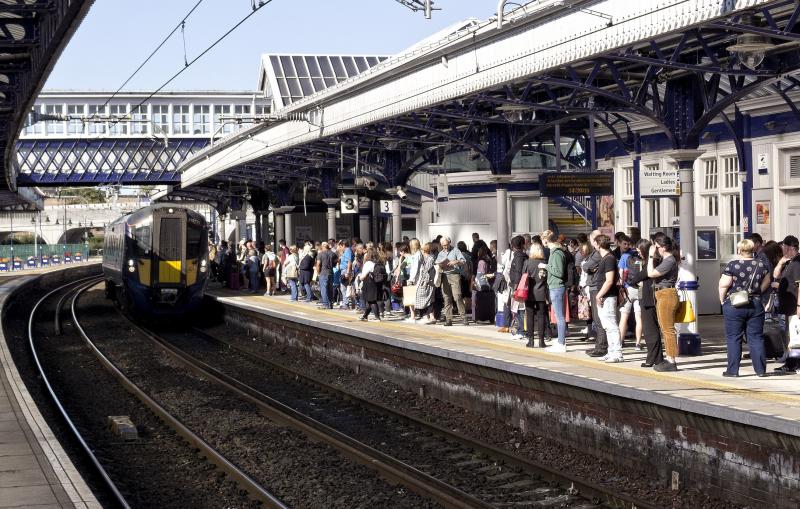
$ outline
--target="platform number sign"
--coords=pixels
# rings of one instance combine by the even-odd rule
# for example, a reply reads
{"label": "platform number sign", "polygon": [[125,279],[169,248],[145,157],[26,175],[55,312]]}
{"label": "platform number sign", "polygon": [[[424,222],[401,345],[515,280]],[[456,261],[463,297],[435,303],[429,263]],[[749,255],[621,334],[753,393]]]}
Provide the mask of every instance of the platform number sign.
{"label": "platform number sign", "polygon": [[357,214],[359,209],[358,202],[358,195],[343,195],[341,199],[340,205],[341,209],[341,214]]}
{"label": "platform number sign", "polygon": [[383,214],[391,214],[392,212],[392,201],[390,200],[380,200],[380,213]]}

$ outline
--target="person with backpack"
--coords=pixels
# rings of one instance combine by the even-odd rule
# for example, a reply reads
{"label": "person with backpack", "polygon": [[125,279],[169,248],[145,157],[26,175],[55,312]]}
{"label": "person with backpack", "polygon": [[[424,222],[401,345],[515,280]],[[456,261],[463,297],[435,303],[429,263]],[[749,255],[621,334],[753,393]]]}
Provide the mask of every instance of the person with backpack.
{"label": "person with backpack", "polygon": [[607,363],[616,363],[624,361],[623,357],[616,313],[617,309],[618,284],[617,261],[610,249],[611,245],[610,239],[607,235],[601,234],[595,237],[595,243],[601,258],[597,270],[597,276],[595,280],[598,287],[595,297],[599,320],[607,340],[607,354],[599,359]]}
{"label": "person with backpack", "polygon": [[364,255],[363,262],[358,278],[362,283],[362,294],[365,305],[364,313],[360,318],[361,321],[367,321],[369,312],[372,311],[376,321],[380,322],[381,318],[378,303],[379,298],[381,297],[383,284],[386,278],[384,260],[380,260],[377,251],[373,248],[368,248]]}
{"label": "person with backpack", "polygon": [[566,291],[568,279],[568,270],[567,257],[562,245],[557,242],[557,237],[554,232],[547,230],[541,234],[543,239],[550,251],[550,255],[546,264],[539,263],[540,267],[547,271],[547,286],[549,290],[549,300],[556,318],[558,341],[547,348],[549,353],[566,353],[566,334],[567,330],[566,317],[567,296]]}
{"label": "person with backpack", "polygon": [[264,296],[273,296],[275,292],[275,283],[278,261],[278,256],[273,252],[271,244],[266,246],[266,251],[262,258],[262,269],[264,274],[266,285]]}
{"label": "person with backpack", "polygon": [[622,287],[620,294],[620,316],[619,325],[621,341],[625,338],[629,322],[631,311],[633,311],[635,323],[635,348],[639,351],[643,350],[642,341],[642,331],[641,308],[639,297],[639,285],[630,284],[630,280],[640,273],[645,267],[636,250],[631,248],[630,237],[623,233],[619,238],[618,245],[620,252],[620,256],[618,265],[620,280]]}

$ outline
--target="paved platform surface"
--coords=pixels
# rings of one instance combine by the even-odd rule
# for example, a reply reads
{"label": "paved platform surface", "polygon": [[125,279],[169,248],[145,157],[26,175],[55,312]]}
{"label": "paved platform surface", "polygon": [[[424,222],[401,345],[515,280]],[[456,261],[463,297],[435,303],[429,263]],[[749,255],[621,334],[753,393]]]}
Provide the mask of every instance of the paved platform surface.
{"label": "paved platform surface", "polygon": [[[44,420],[19,375],[5,341],[0,330],[0,508],[93,508],[101,507]],[[38,271],[30,270],[23,274],[19,271],[12,273],[13,277],[0,277],[0,310],[9,295],[15,288],[34,277]],[[62,266],[42,270],[46,272],[66,268]]]}
{"label": "paved platform surface", "polygon": [[[627,340],[624,350],[625,362],[616,364],[607,364],[583,354],[594,344],[580,341],[577,329],[571,329],[567,354],[553,354],[537,348],[532,349],[487,325],[453,326],[411,324],[398,319],[389,319],[382,322],[359,322],[357,314],[350,311],[318,309],[316,304],[293,303],[285,296],[264,297],[212,287],[207,294],[223,303],[320,328],[409,349],[462,360],[467,362],[653,403],[694,413],[716,417],[793,435],[800,435],[800,375],[756,377],[749,360],[743,360],[739,378],[731,379],[720,376],[726,367],[726,353],[721,316],[701,316],[699,320],[701,336],[703,340],[703,356],[678,358],[679,372],[661,373],[640,366],[646,353],[633,350],[633,340]],[[770,372],[778,365],[772,362],[767,365]]]}

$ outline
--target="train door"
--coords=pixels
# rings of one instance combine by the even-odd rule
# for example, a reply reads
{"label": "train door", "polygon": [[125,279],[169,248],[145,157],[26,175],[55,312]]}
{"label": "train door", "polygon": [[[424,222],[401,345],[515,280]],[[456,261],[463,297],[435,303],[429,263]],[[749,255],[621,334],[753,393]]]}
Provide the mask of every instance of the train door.
{"label": "train door", "polygon": [[186,285],[186,260],[185,256],[186,222],[186,216],[185,212],[170,208],[155,209],[153,220],[153,262],[154,281],[159,288],[177,288]]}

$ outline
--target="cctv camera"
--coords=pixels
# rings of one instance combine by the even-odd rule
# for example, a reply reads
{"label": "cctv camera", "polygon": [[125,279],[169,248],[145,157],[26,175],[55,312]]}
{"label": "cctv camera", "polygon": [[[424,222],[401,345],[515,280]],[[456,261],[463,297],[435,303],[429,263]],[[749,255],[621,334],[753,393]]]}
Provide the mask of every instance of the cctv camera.
{"label": "cctv camera", "polygon": [[398,185],[397,190],[397,194],[401,199],[405,199],[407,196],[406,192],[400,187]]}

